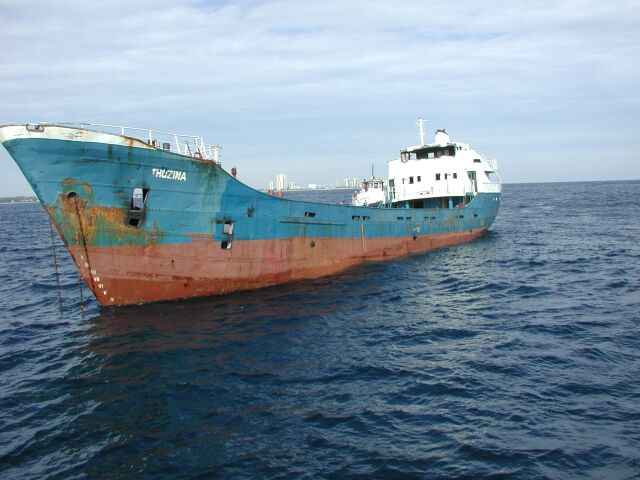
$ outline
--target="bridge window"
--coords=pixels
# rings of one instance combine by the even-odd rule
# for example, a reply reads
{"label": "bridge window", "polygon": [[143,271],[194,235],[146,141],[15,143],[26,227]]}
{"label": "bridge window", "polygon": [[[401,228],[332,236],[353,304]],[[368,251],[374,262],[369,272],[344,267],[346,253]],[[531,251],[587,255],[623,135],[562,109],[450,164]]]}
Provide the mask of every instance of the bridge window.
{"label": "bridge window", "polygon": [[421,182],[421,176],[417,176],[417,182]]}
{"label": "bridge window", "polygon": [[453,178],[456,179],[457,179],[457,173],[453,173]]}
{"label": "bridge window", "polygon": [[412,176],[410,177],[409,178],[409,184],[413,184],[414,182],[414,177]]}
{"label": "bridge window", "polygon": [[439,181],[441,179],[441,175],[440,173],[436,173],[435,178],[436,176],[436,181]]}

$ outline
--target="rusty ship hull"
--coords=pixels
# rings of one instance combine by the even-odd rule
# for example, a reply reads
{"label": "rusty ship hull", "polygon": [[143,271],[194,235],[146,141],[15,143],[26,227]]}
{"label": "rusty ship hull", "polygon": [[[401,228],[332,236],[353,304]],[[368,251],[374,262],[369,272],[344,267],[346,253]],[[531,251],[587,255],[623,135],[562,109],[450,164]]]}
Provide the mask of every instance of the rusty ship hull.
{"label": "rusty ship hull", "polygon": [[[283,199],[262,193],[242,183],[214,161],[165,150],[136,138],[59,125],[47,125],[31,130],[24,125],[0,126],[0,140],[25,175],[69,251],[83,279],[103,306],[113,306],[173,300],[227,293],[331,274],[365,261],[388,259],[472,240],[482,235],[491,225],[499,209],[500,193],[479,193],[463,208],[447,209],[377,208],[323,204]],[[142,192],[139,206],[135,206],[134,192]]]}

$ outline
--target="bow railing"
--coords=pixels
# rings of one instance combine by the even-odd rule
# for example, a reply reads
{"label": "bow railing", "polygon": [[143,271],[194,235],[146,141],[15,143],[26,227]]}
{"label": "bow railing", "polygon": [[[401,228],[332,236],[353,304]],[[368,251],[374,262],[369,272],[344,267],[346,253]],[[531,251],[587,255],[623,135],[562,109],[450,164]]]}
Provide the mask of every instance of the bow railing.
{"label": "bow railing", "polygon": [[114,133],[114,129],[120,135],[139,139],[154,147],[168,151],[172,151],[181,155],[206,159],[219,163],[221,146],[216,144],[206,144],[202,136],[186,135],[149,129],[107,124],[85,123],[75,122],[77,123],[57,123],[49,125],[57,125],[77,127],[99,131],[105,133]]}

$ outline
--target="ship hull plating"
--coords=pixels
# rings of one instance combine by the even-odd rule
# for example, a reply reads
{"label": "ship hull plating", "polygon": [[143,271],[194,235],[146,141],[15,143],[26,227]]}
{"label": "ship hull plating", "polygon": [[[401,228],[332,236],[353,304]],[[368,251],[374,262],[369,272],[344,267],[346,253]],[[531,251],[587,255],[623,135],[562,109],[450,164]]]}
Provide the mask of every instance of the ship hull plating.
{"label": "ship hull plating", "polygon": [[[217,163],[151,148],[139,140],[113,135],[76,134],[61,127],[47,127],[47,134],[13,135],[16,127],[0,127],[0,139],[26,176],[66,245],[84,280],[102,305],[124,305],[220,294],[331,274],[365,261],[388,259],[472,240],[483,234],[493,222],[499,207],[500,193],[479,193],[464,208],[442,209],[373,208],[322,204],[281,199],[258,192],[229,175]],[[144,194],[142,207],[134,210],[136,188]]]}

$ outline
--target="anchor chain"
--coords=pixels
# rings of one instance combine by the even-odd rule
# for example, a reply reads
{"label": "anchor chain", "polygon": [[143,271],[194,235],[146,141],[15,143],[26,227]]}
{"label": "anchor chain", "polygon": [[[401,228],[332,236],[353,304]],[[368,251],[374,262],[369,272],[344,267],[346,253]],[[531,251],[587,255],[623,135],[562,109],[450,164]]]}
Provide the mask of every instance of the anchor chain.
{"label": "anchor chain", "polygon": [[54,238],[53,225],[51,221],[50,224],[51,243],[52,249],[52,257],[55,275],[57,288],[57,294],[60,313],[62,314],[63,310],[62,306],[61,291],[59,277],[59,271],[57,261],[57,257],[55,247],[55,242]]}

